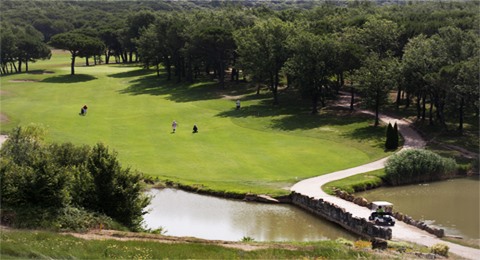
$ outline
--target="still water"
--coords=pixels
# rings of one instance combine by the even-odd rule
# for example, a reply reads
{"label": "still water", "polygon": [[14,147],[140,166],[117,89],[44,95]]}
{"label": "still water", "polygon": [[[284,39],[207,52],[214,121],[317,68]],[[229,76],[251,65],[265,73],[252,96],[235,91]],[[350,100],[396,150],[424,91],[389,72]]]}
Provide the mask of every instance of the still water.
{"label": "still water", "polygon": [[386,188],[380,188],[355,194],[364,197],[370,201],[381,200],[385,200],[393,203],[395,210],[401,212],[410,216],[417,220],[423,220],[428,223],[438,227],[444,228],[447,235],[453,235],[475,240],[480,239],[480,221],[479,217],[480,213],[480,182],[478,177],[470,178],[455,179],[418,185],[414,185]]}
{"label": "still water", "polygon": [[264,204],[217,198],[209,196],[195,194],[173,189],[153,189],[147,193],[154,196],[149,207],[150,212],[144,216],[145,226],[153,229],[161,227],[167,230],[166,235],[177,236],[187,236],[215,240],[239,241],[244,237],[250,237],[258,241],[311,241],[342,238],[353,240],[357,237],[345,231],[340,227],[325,220],[318,218],[291,205]]}

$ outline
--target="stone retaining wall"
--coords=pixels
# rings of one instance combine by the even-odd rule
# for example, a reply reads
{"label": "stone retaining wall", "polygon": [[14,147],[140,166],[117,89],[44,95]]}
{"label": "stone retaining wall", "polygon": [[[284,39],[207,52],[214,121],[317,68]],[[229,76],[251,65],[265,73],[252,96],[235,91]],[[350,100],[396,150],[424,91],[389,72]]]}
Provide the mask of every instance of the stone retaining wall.
{"label": "stone retaining wall", "polygon": [[[441,229],[429,226],[425,222],[415,220],[407,215],[403,214],[399,212],[393,212],[393,217],[399,221],[402,221],[407,224],[412,225],[438,237],[441,238],[445,236],[445,233],[443,229]],[[360,197],[356,197],[346,192],[340,190],[336,190],[336,196],[348,201],[352,202],[360,206],[366,207],[371,209],[373,204],[364,198]]]}
{"label": "stone retaining wall", "polygon": [[291,195],[292,203],[297,206],[314,214],[320,216],[338,224],[350,231],[363,237],[370,239],[377,239],[377,238],[389,240],[392,238],[392,229],[377,226],[363,218],[359,218],[353,217],[351,213],[344,211],[346,210],[321,199],[316,199],[293,192]]}

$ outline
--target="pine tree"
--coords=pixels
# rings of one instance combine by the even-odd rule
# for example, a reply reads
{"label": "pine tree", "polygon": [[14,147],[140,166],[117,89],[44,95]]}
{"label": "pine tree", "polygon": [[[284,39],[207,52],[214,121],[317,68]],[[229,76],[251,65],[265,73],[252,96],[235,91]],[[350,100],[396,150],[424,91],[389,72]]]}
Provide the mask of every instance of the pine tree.
{"label": "pine tree", "polygon": [[394,131],[392,126],[389,122],[386,133],[386,138],[385,147],[387,150],[394,149],[393,146],[394,146],[393,139],[394,139],[393,136],[394,133],[392,132]]}
{"label": "pine tree", "polygon": [[392,143],[393,147],[392,149],[397,149],[399,145],[399,135],[397,123],[395,122],[393,129],[393,139]]}

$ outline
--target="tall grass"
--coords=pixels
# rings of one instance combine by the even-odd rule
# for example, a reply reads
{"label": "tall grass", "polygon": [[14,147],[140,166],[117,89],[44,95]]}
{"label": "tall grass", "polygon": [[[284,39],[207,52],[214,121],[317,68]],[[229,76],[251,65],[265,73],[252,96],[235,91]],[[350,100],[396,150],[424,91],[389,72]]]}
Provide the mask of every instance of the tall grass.
{"label": "tall grass", "polygon": [[76,258],[81,259],[163,259],[167,258],[172,259],[293,259],[308,258],[345,259],[372,258],[371,254],[362,250],[358,251],[342,243],[333,241],[324,241],[292,246],[288,249],[271,247],[272,248],[249,251],[224,247],[212,244],[177,242],[179,243],[162,243],[150,241],[130,241],[104,240],[86,240],[67,235],[36,231],[2,231],[0,235],[2,243],[0,250],[0,258],[5,259],[45,258],[64,259]]}

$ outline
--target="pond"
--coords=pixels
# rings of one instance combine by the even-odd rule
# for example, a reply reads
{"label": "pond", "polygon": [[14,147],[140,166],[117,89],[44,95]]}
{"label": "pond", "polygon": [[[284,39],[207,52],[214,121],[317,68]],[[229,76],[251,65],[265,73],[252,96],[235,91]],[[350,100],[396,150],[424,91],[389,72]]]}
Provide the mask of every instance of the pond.
{"label": "pond", "polygon": [[214,240],[239,241],[246,237],[252,238],[256,241],[313,241],[329,239],[336,239],[341,237],[351,240],[357,240],[356,236],[347,232],[339,226],[328,221],[319,218],[291,205],[279,204],[268,204],[248,202],[219,198],[191,193],[173,189],[152,189],[147,193],[154,196],[149,207],[150,212],[144,216],[145,227],[153,229],[161,227],[167,230],[166,235],[175,236],[186,236]]}
{"label": "pond", "polygon": [[471,239],[476,240],[480,239],[480,227],[479,220],[480,210],[479,206],[480,202],[480,183],[478,175],[477,177],[456,179],[425,184],[411,185],[396,187],[380,188],[364,192],[357,193],[356,195],[364,197],[369,201],[382,200],[393,202],[395,210],[401,212],[410,216],[417,220],[422,220],[429,224],[445,229],[447,235],[461,236],[467,239]]}

